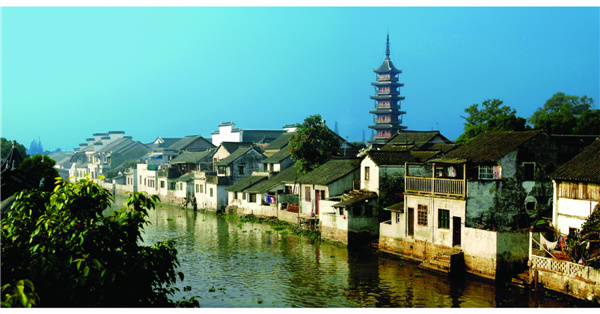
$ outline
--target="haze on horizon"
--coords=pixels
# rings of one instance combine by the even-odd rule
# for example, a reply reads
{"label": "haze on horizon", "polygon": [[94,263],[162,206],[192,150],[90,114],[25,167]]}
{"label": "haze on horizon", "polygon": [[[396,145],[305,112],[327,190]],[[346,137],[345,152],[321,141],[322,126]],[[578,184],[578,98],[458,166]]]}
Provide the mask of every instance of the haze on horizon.
{"label": "haze on horizon", "polygon": [[391,59],[401,73],[404,119],[403,124],[411,130],[437,130],[453,141],[462,133],[464,108],[496,97],[517,110],[517,115],[527,118],[557,92],[595,98],[595,108],[600,107],[600,7],[536,7],[426,8],[408,7],[144,7],[2,7],[1,15],[1,136],[27,146],[39,137],[46,150],[72,150],[95,132],[121,131],[146,144],[158,137],[179,137],[198,134],[208,138],[221,122],[232,121],[241,129],[281,129],[286,124],[302,122],[309,115],[320,113],[332,130],[336,121],[340,135],[356,142],[370,137],[374,102],[368,97],[374,94],[375,70],[384,59],[386,34],[390,35]]}

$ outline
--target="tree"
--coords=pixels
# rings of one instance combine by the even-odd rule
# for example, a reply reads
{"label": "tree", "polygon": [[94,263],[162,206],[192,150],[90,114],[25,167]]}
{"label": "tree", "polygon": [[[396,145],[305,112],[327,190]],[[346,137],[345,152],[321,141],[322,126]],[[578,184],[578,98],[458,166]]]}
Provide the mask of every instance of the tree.
{"label": "tree", "polygon": [[600,121],[600,113],[590,110],[595,100],[586,96],[581,97],[569,95],[560,92],[555,94],[547,100],[543,107],[539,107],[527,121],[532,124],[535,129],[543,129],[550,134],[599,134],[598,129],[600,125],[593,123]]}
{"label": "tree", "polygon": [[175,306],[168,298],[177,290],[171,286],[177,281],[177,274],[182,281],[184,275],[175,271],[179,263],[174,243],[170,241],[157,243],[153,246],[141,246],[143,228],[147,223],[148,210],[152,210],[159,199],[156,195],[149,197],[146,193],[135,192],[121,209],[107,216],[102,213],[111,205],[112,199],[111,193],[89,179],[83,179],[76,183],[68,183],[58,179],[56,190],[49,192],[24,190],[18,194],[13,205],[2,220],[1,272],[3,282],[18,283],[25,279],[35,284],[35,291],[39,296],[39,306],[50,307],[120,307]]}
{"label": "tree", "polygon": [[58,171],[53,167],[56,163],[55,161],[46,155],[39,155],[39,154],[32,157],[29,157],[25,159],[18,165],[17,169],[21,171],[22,174],[37,183],[42,183],[41,181],[43,178],[43,188],[40,184],[40,188],[46,191],[52,191],[54,188],[55,178],[59,176]]}
{"label": "tree", "polygon": [[315,169],[319,166],[327,161],[330,157],[338,154],[338,148],[342,145],[342,140],[326,126],[320,115],[318,114],[307,117],[302,124],[296,124],[297,131],[290,139],[289,144],[289,148],[292,159],[296,161],[297,168],[299,173],[306,173]]}
{"label": "tree", "polygon": [[464,133],[456,140],[457,144],[464,145],[474,138],[489,130],[509,130],[520,131],[528,129],[525,118],[520,117],[516,115],[516,110],[508,106],[501,106],[503,101],[496,99],[491,100],[489,99],[482,102],[482,107],[480,110],[478,104],[474,104],[464,110],[469,116],[460,116],[467,121],[464,124]]}
{"label": "tree", "polygon": [[[13,141],[10,141],[3,137],[1,139],[1,155],[3,159],[7,156],[12,148],[13,144]],[[17,150],[23,159],[29,156],[26,152],[26,150],[25,146],[15,141]]]}

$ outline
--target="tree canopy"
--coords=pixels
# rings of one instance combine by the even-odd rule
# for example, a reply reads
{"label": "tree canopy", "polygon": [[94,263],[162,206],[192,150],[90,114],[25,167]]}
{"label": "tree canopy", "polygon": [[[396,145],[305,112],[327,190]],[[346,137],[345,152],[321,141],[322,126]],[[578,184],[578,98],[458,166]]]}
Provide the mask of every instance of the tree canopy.
{"label": "tree canopy", "polygon": [[43,146],[41,142],[41,140],[38,136],[38,140],[32,140],[28,152],[31,156],[39,154],[43,154],[44,152]]}
{"label": "tree canopy", "polygon": [[319,166],[327,161],[332,156],[337,155],[338,150],[342,143],[341,139],[327,127],[319,114],[307,117],[302,124],[296,124],[296,133],[290,139],[289,144],[289,148],[292,159],[296,161],[298,172],[305,173],[315,169]]}
{"label": "tree canopy", "polygon": [[555,94],[547,100],[543,107],[539,107],[527,121],[532,124],[535,129],[543,129],[550,134],[565,134],[596,135],[600,134],[600,111],[591,109],[594,103],[593,99],[586,96],[578,97],[559,92]]}
{"label": "tree canopy", "polygon": [[[122,208],[107,215],[102,214],[112,204],[112,197],[109,191],[85,178],[76,183],[68,183],[59,179],[55,191],[49,192],[24,190],[17,195],[11,208],[3,213],[2,223],[1,270],[3,283],[13,284],[23,292],[28,286],[33,291],[33,283],[39,299],[35,305],[46,307],[125,307],[172,306],[176,305],[168,298],[177,290],[173,286],[178,276],[182,280],[184,275],[175,271],[179,263],[174,243],[170,241],[159,242],[152,246],[141,245],[143,228],[147,223],[148,210],[153,209],[159,198],[135,191]],[[9,293],[3,293],[3,306],[13,306]],[[23,306],[32,305],[24,302]]]}
{"label": "tree canopy", "polygon": [[488,99],[483,102],[480,110],[479,104],[475,104],[465,109],[466,116],[460,116],[466,121],[464,124],[464,133],[456,140],[457,144],[464,144],[488,130],[509,130],[520,131],[528,129],[525,118],[520,117],[516,115],[516,110],[508,106],[502,106],[503,101],[496,99]]}
{"label": "tree canopy", "polygon": [[17,169],[21,171],[22,174],[37,183],[40,183],[42,179],[44,180],[43,185],[43,190],[48,191],[53,191],[55,184],[55,178],[59,176],[58,171],[54,167],[56,163],[54,160],[46,155],[38,155],[26,158],[18,165]]}

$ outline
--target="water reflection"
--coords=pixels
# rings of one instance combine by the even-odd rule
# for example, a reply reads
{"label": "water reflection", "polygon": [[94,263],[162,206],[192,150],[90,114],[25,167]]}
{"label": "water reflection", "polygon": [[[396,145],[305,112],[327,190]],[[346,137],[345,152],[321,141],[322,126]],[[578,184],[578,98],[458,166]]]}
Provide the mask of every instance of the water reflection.
{"label": "water reflection", "polygon": [[[350,250],[342,246],[295,236],[284,230],[274,230],[267,224],[240,223],[235,217],[219,216],[186,210],[173,206],[159,205],[156,210],[150,211],[151,224],[145,227],[144,243],[149,244],[170,239],[176,240],[180,264],[179,270],[185,274],[185,280],[177,284],[181,291],[174,298],[201,296],[200,303],[202,307],[417,307],[495,307],[499,306],[522,307],[556,307],[573,306],[519,288],[499,286],[486,281],[475,279],[450,279],[446,276],[418,268],[417,264],[367,250]],[[186,286],[192,287],[189,291],[183,291]]]}

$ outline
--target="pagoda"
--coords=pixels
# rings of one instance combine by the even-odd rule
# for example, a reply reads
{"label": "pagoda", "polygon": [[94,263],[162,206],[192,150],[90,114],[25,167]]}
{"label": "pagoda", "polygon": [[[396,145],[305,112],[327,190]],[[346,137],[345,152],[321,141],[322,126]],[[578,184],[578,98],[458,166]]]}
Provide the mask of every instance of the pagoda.
{"label": "pagoda", "polygon": [[399,88],[405,85],[398,82],[398,74],[403,72],[396,68],[390,59],[389,34],[387,36],[385,59],[379,68],[372,70],[377,74],[376,82],[371,83],[375,88],[375,95],[369,97],[375,101],[375,110],[369,111],[370,113],[375,115],[374,120],[375,125],[368,126],[377,132],[369,143],[377,145],[382,145],[392,136],[400,130],[406,129],[406,127],[401,125],[402,121],[401,115],[407,113],[399,110],[401,109],[400,101],[406,97],[400,96]]}

